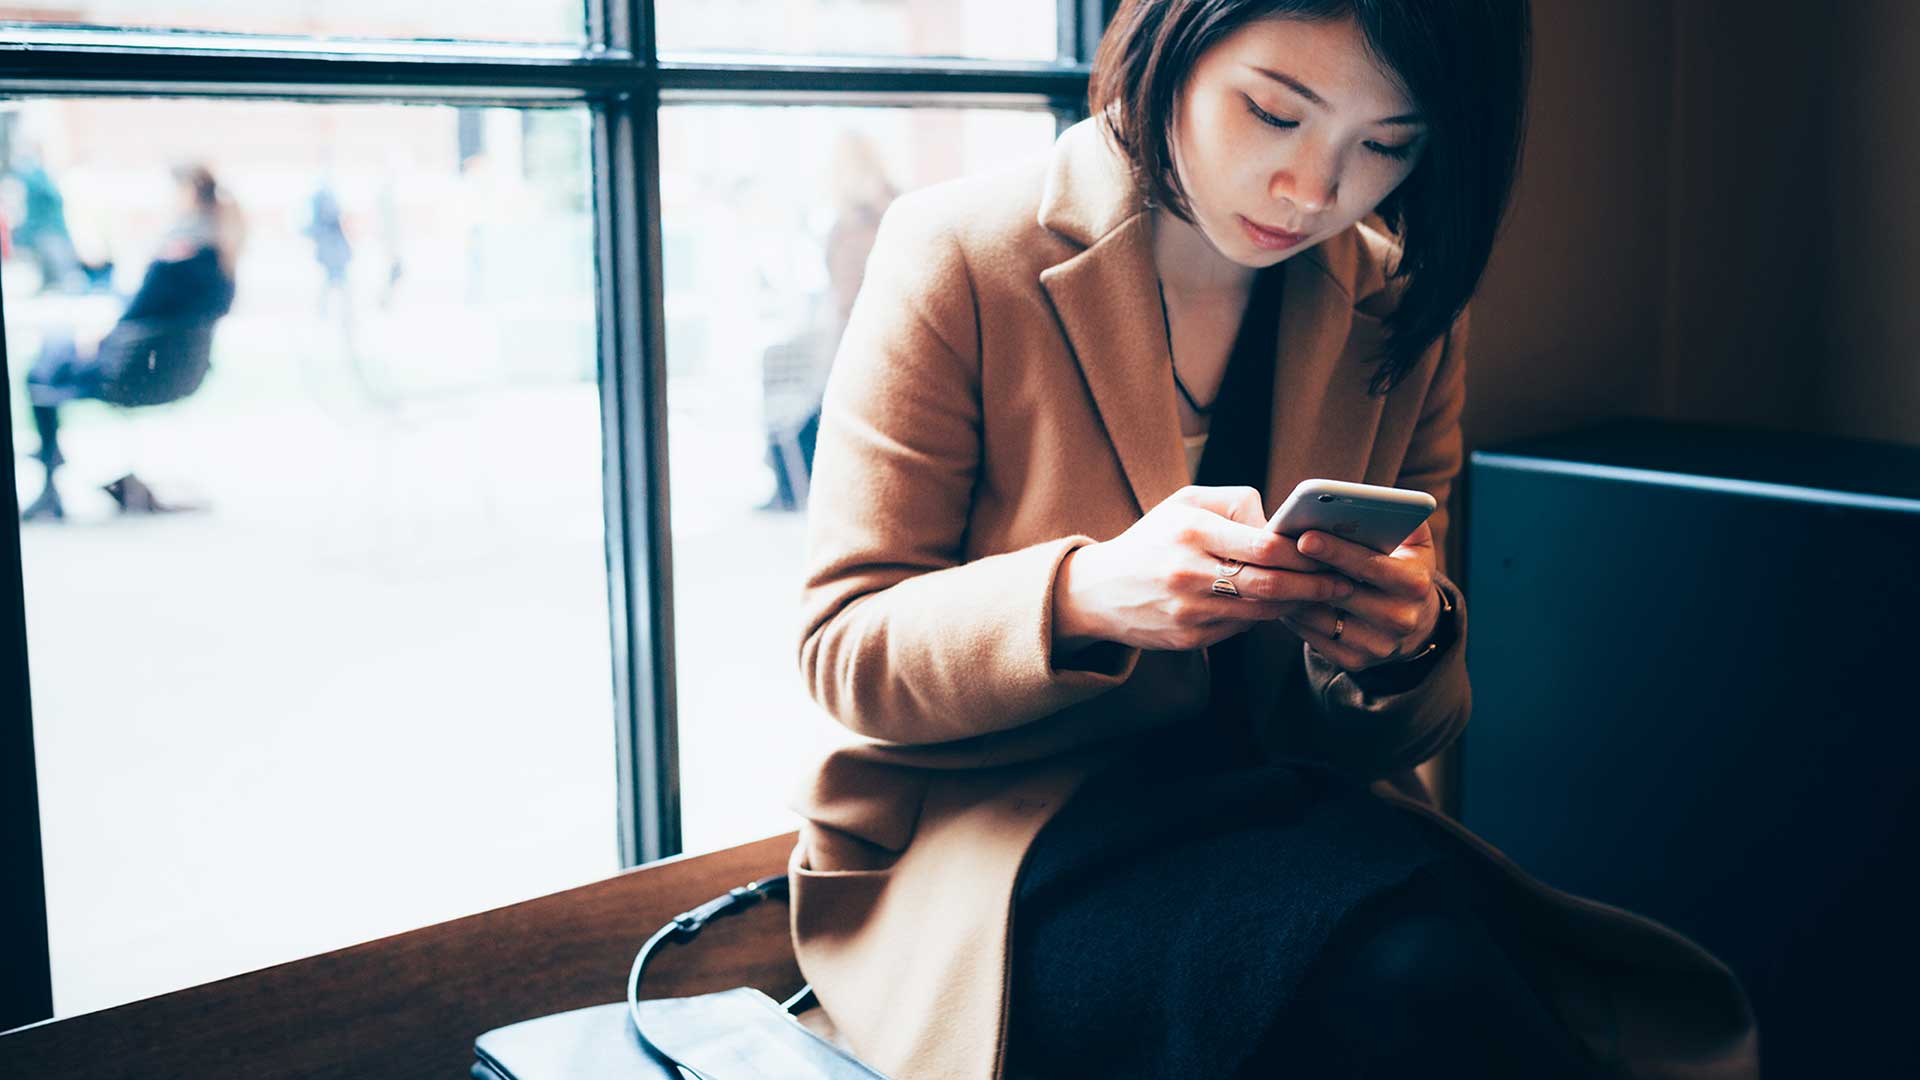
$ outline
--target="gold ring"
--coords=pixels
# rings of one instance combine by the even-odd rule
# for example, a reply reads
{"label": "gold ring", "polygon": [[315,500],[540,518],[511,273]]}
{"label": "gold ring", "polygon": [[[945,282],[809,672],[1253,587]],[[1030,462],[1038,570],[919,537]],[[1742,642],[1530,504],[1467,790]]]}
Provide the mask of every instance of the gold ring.
{"label": "gold ring", "polygon": [[1216,571],[1218,576],[1224,578],[1230,578],[1236,575],[1244,568],[1245,564],[1238,560],[1223,557],[1218,560]]}
{"label": "gold ring", "polygon": [[1344,632],[1344,616],[1336,612],[1336,616],[1334,628],[1329,639],[1336,641],[1340,640]]}
{"label": "gold ring", "polygon": [[1239,598],[1240,594],[1232,582],[1223,577],[1214,579],[1211,586],[1211,592],[1217,595]]}

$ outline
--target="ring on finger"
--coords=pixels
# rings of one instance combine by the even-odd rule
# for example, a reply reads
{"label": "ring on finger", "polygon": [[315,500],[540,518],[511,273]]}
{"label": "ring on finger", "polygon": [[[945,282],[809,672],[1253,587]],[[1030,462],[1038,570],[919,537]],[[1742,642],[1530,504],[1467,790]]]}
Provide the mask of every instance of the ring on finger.
{"label": "ring on finger", "polygon": [[1336,610],[1333,630],[1329,636],[1331,640],[1336,641],[1340,640],[1344,632],[1345,626],[1345,622],[1344,615]]}
{"label": "ring on finger", "polygon": [[1211,592],[1216,595],[1239,598],[1240,594],[1235,585],[1224,577],[1214,579],[1211,585]]}
{"label": "ring on finger", "polygon": [[1230,578],[1238,574],[1245,566],[1245,562],[1221,556],[1218,560],[1216,570],[1217,576],[1221,578]]}

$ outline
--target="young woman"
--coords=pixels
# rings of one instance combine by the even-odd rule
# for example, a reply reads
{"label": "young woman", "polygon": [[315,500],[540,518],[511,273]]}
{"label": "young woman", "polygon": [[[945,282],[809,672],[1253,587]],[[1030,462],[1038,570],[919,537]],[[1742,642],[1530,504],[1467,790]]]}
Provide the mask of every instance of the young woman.
{"label": "young woman", "polygon": [[[795,948],[827,1012],[863,1059],[901,1077],[1302,1075],[1749,1076],[1756,1069],[1752,1015],[1730,972],[1692,943],[1647,920],[1546,889],[1434,809],[1413,769],[1457,738],[1469,713],[1465,602],[1442,568],[1447,498],[1460,463],[1466,315],[1511,188],[1521,130],[1529,28],[1526,0],[1128,0],[1095,60],[1091,119],[1064,133],[1047,160],[905,196],[888,213],[828,387],[813,479],[801,668],[817,701],[860,738],[824,761],[799,803],[806,822],[793,860]],[[1262,526],[1296,482],[1316,476],[1428,491],[1444,509],[1387,555],[1319,533],[1277,537]]]}

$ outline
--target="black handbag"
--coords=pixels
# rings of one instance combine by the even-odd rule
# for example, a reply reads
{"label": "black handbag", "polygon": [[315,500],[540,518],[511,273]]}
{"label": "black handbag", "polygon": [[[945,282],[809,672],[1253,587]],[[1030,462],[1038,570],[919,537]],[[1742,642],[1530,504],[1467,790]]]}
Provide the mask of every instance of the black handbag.
{"label": "black handbag", "polygon": [[814,1000],[807,986],[783,1003],[747,986],[691,997],[639,1000],[639,990],[647,967],[665,945],[690,943],[712,920],[737,914],[768,898],[786,899],[789,880],[783,875],[742,886],[678,916],[655,932],[636,954],[628,980],[626,1001],[537,1018],[490,1031],[476,1039],[474,1080],[556,1080],[567,1077],[644,1078],[648,1080],[751,1080],[774,1077],[795,1080],[887,1080],[884,1076],[794,1019]]}

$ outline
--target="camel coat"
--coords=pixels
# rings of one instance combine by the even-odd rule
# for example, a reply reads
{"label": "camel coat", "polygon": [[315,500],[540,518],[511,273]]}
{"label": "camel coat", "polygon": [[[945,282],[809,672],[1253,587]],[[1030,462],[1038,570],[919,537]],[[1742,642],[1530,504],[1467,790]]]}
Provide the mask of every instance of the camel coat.
{"label": "camel coat", "polygon": [[[795,802],[805,821],[791,863],[795,951],[841,1039],[865,1060],[893,1077],[986,1080],[1003,1076],[1012,895],[1023,857],[1038,830],[1111,754],[1117,735],[1189,738],[1208,705],[1208,655],[1096,646],[1063,669],[1050,656],[1052,589],[1061,560],[1079,546],[1114,537],[1188,481],[1142,193],[1093,120],[1065,131],[1046,158],[905,195],[886,214],[827,387],[812,483],[800,667],[813,696],[851,735],[810,773]],[[1374,791],[1510,881],[1531,936],[1554,957],[1558,1011],[1598,1056],[1642,1077],[1731,1078],[1756,1074],[1757,1038],[1748,1005],[1731,973],[1698,946],[1652,921],[1548,889],[1433,807],[1411,770],[1458,737],[1469,715],[1464,601],[1443,576],[1456,608],[1458,639],[1412,690],[1373,696],[1276,622],[1257,627],[1247,695],[1256,736],[1268,752],[1316,756],[1373,781]],[[1385,233],[1364,222],[1286,261],[1265,501],[1269,514],[1300,479],[1324,477],[1427,490],[1443,507],[1430,521],[1443,551],[1450,489],[1460,466],[1466,318],[1384,398],[1366,392],[1394,289],[1384,271],[1396,248]]]}

